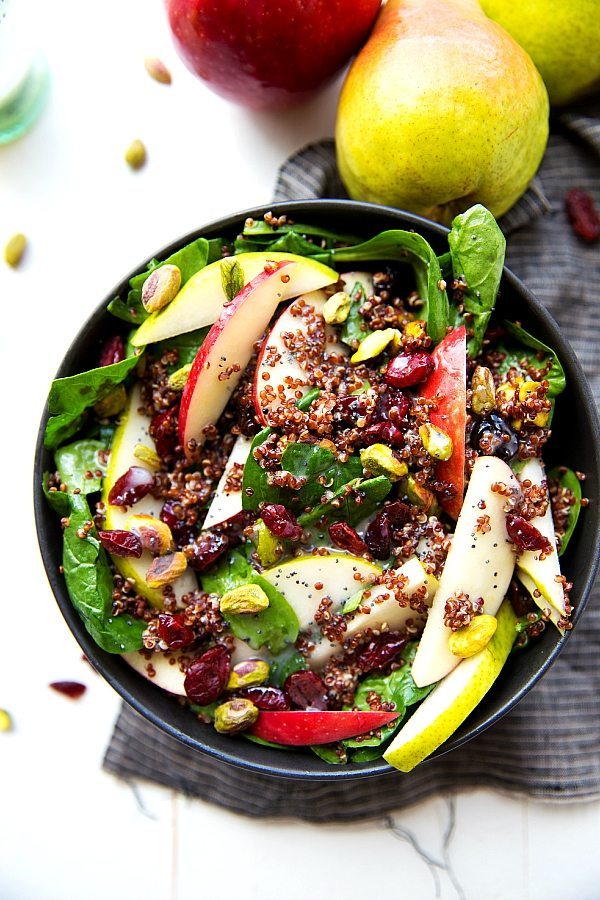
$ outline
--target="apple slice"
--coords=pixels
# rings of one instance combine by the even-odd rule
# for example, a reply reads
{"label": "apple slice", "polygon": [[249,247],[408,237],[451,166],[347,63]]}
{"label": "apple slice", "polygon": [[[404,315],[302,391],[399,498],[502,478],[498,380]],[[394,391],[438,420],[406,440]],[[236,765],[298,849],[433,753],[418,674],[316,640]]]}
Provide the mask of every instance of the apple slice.
{"label": "apple slice", "polygon": [[496,632],[486,647],[475,655],[464,660],[440,682],[418,707],[408,721],[400,730],[384,754],[384,759],[393,766],[403,772],[409,772],[446,741],[474,709],[492,686],[505,664],[516,637],[516,616],[509,601],[505,600],[498,611]]}
{"label": "apple slice", "polygon": [[483,597],[485,614],[495,615],[508,589],[515,565],[515,556],[506,531],[505,496],[491,489],[495,483],[504,483],[508,489],[520,490],[518,482],[509,466],[497,457],[481,456],[475,461],[466,495],[440,581],[412,667],[412,675],[417,686],[422,687],[439,681],[458,664],[459,658],[451,653],[447,642],[452,631],[444,624],[445,604],[454,595],[467,595],[471,602]]}
{"label": "apple slice", "polygon": [[255,277],[224,309],[204,340],[192,365],[182,396],[179,415],[179,438],[189,460],[195,457],[195,449],[204,443],[206,428],[216,422],[234,391],[253,353],[254,344],[261,338],[277,306],[282,299],[286,285],[291,281],[294,270],[299,264],[285,260],[274,264]]}
{"label": "apple slice", "polygon": [[363,587],[374,582],[382,570],[377,566],[359,557],[334,551],[327,555],[309,555],[296,558],[262,572],[262,576],[283,595],[296,614],[301,631],[315,628],[314,616],[322,599],[327,596],[334,602],[333,610],[337,612],[350,597]]}
{"label": "apple slice", "polygon": [[385,726],[398,717],[399,712],[365,711],[339,711],[296,710],[292,711],[262,711],[249,732],[263,740],[291,746],[309,746],[315,744],[331,743],[357,736]]}
{"label": "apple slice", "polygon": [[[205,518],[202,529],[207,530],[232,518],[242,511],[241,472],[249,455],[252,439],[240,435],[235,442]],[[236,477],[240,473],[240,478]]]}
{"label": "apple slice", "polygon": [[[111,489],[118,478],[134,465],[153,471],[150,465],[134,456],[134,450],[138,443],[154,449],[154,442],[148,432],[150,420],[138,411],[142,404],[139,384],[132,388],[128,401],[113,439],[109,463],[103,483],[102,499],[106,509],[104,528],[110,530],[126,530],[126,522],[132,513],[159,517],[162,501],[148,494],[131,507],[113,506],[108,500]],[[163,590],[149,588],[144,577],[153,558],[149,551],[144,551],[140,558],[111,556],[112,561],[118,571],[122,576],[133,580],[137,592],[148,599],[156,607],[163,607]],[[196,590],[198,586],[196,578],[192,571],[188,569],[171,585],[178,600],[183,594]]]}
{"label": "apple slice", "polygon": [[[213,324],[220,317],[227,299],[224,289],[225,271],[221,259],[202,269],[190,278],[170,304],[161,311],[151,314],[140,326],[132,338],[133,345],[139,347]],[[228,259],[234,260],[240,267],[243,284],[247,285],[272,262],[292,261],[299,264],[293,275],[290,270],[290,281],[283,287],[281,300],[285,300],[309,291],[317,290],[337,281],[338,276],[335,271],[309,258],[281,252],[249,252]]]}
{"label": "apple slice", "polygon": [[[298,298],[283,311],[264,340],[259,356],[254,379],[254,403],[257,416],[264,426],[271,424],[270,414],[285,402],[297,400],[299,391],[303,396],[310,388],[309,373],[318,363],[335,356],[341,361],[348,355],[348,348],[338,341],[335,329],[323,322],[322,313],[327,297],[324,291],[313,291]],[[302,339],[310,329],[311,335],[310,356],[306,357]],[[315,347],[319,330],[318,325],[321,329],[322,341],[320,347]]]}
{"label": "apple slice", "polygon": [[[410,605],[410,600],[417,591],[422,591],[424,600],[429,606],[438,584],[436,579],[428,575],[419,560],[415,556],[393,572],[396,577],[400,576],[406,580],[401,590],[394,591],[384,585],[379,585],[367,588],[368,597],[362,599],[360,606],[369,609],[369,613],[358,611],[346,617],[347,628],[342,637],[343,642],[368,628],[375,629],[380,627],[385,623],[391,631],[402,631],[409,621],[416,625],[423,625],[424,615],[413,610]],[[316,646],[309,659],[311,667],[317,669],[322,668],[330,658],[342,650],[342,643],[328,641],[324,637]]]}
{"label": "apple slice", "polygon": [[[528,480],[534,485],[546,488],[548,503],[548,507],[544,516],[534,517],[531,522],[549,541],[554,551],[540,559],[540,551],[522,551],[517,558],[517,575],[532,596],[539,608],[544,609],[549,606],[559,614],[559,618],[565,617],[566,600],[563,585],[560,579],[561,573],[555,533],[544,465],[540,459],[532,458],[527,461],[517,476],[520,482]],[[529,589],[533,582],[534,590]],[[525,580],[521,575],[528,576]]]}

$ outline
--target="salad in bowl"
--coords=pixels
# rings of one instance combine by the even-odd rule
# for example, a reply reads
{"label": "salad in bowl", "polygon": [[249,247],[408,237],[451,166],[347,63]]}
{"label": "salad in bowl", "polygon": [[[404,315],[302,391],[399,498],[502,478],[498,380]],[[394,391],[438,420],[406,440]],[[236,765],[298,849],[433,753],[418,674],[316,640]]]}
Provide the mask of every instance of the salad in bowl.
{"label": "salad in bowl", "polygon": [[544,462],[557,398],[565,388],[565,373],[554,348],[494,310],[503,272],[505,241],[490,212],[477,205],[455,219],[441,254],[418,232],[390,228],[366,239],[270,214],[240,221],[236,233],[196,239],[131,277],[128,290],[110,301],[113,326],[105,331],[89,369],[53,381],[43,440],[54,464],[43,476],[43,494],[62,522],[62,575],[73,607],[99,648],[122,659],[205,727],[229,738],[317,756],[336,766],[384,760],[407,772],[441,746],[476,708],[511,658],[551,628],[563,635],[572,628],[571,586],[560,567],[582,507],[581,473]]}

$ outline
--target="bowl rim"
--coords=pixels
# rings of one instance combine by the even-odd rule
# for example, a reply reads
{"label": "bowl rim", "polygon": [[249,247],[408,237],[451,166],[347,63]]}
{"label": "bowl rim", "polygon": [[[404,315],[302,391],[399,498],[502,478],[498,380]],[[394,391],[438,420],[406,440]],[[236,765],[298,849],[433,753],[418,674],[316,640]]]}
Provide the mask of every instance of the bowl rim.
{"label": "bowl rim", "polygon": [[[352,780],[389,774],[397,771],[381,758],[358,768],[341,766],[325,771],[315,771],[308,767],[289,768],[283,760],[287,755],[281,752],[282,764],[264,763],[242,758],[235,748],[246,745],[233,741],[231,753],[206,744],[165,720],[146,706],[142,699],[123,685],[103,659],[114,654],[105,654],[89,634],[68,596],[62,576],[51,567],[44,524],[48,508],[42,488],[44,433],[49,414],[46,400],[37,436],[34,464],[34,511],[38,543],[45,571],[57,604],[69,628],[92,665],[129,706],[157,728],[189,747],[224,763],[263,775],[310,781]],[[258,218],[276,207],[289,215],[299,211],[306,221],[311,215],[327,213],[342,215],[345,210],[398,220],[399,226],[412,230],[424,229],[442,237],[450,232],[447,227],[401,209],[358,201],[323,199],[280,201],[259,205],[216,219],[185,234],[161,248],[133,269],[93,309],[72,340],[54,377],[63,377],[70,372],[70,360],[86,337],[90,328],[107,316],[106,305],[127,288],[130,278],[144,270],[152,258],[164,259],[181,247],[197,238],[220,232],[228,233],[248,218]],[[582,392],[592,427],[593,455],[596,471],[600,471],[600,420],[592,391],[576,354],[551,314],[533,292],[511,271],[504,266],[502,280],[525,299],[529,312],[538,317],[557,343],[560,361],[577,374],[578,388]],[[460,747],[499,721],[523,699],[557,659],[572,633],[568,631],[556,643],[544,661],[516,692],[486,720],[458,738],[450,738],[420,765]],[[572,620],[575,625],[583,614],[600,564],[600,515],[595,526],[595,553],[588,566],[584,582],[579,580],[580,598]]]}

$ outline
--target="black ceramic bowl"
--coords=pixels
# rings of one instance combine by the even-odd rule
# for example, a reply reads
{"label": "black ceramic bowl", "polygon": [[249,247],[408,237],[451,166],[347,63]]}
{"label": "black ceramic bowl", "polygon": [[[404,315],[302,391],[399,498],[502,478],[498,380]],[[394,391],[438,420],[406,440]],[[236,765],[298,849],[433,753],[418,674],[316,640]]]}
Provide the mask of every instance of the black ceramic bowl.
{"label": "black ceramic bowl", "polygon": [[[391,771],[383,760],[340,767],[329,766],[308,751],[284,752],[218,734],[212,727],[202,725],[170,696],[131,669],[120,657],[103,652],[91,639],[71,603],[60,570],[62,542],[59,518],[47,505],[41,489],[42,472],[53,468],[50,454],[43,448],[43,436],[47,415],[43,413],[35,461],[35,510],[40,547],[49,580],[64,618],[90,661],[126,702],[162,730],[195,749],[235,765],[271,775],[321,780],[374,776]],[[578,360],[554,320],[530,292],[512,273],[505,269],[498,306],[501,315],[519,321],[557,351],[567,376],[567,390],[558,398],[554,431],[544,456],[549,463],[559,462],[586,473],[585,491],[591,501],[562,561],[564,573],[574,584],[572,600],[575,607],[574,624],[579,621],[599,563],[600,515],[598,476],[600,457],[600,429],[594,401]],[[520,700],[546,672],[569,639],[569,633],[561,638],[555,629],[548,629],[529,650],[513,656],[491,691],[454,735],[433,755],[439,755],[460,746],[496,722]],[[438,253],[446,249],[446,228],[399,210],[348,201],[322,200],[279,204],[274,212],[288,212],[296,221],[316,224],[341,232],[369,236],[388,228],[401,228],[418,231],[429,240]],[[61,365],[57,376],[65,376],[87,369],[102,341],[115,330],[116,320],[105,311],[110,298],[127,292],[130,274],[98,306],[77,334]],[[260,218],[272,206],[240,212],[197,230],[152,255],[162,259],[197,237],[238,234],[246,217]],[[144,270],[146,263],[137,267],[131,275]]]}

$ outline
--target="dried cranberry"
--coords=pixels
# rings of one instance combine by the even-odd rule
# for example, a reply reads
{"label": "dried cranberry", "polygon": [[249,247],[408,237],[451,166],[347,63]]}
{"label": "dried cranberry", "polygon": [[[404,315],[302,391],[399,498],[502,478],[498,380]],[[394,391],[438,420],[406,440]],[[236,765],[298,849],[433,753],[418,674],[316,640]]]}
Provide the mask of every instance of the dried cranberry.
{"label": "dried cranberry", "polygon": [[367,528],[365,535],[365,541],[370,552],[374,558],[381,560],[388,559],[391,552],[391,530],[390,521],[384,509],[372,521]]}
{"label": "dried cranberry", "polygon": [[410,354],[404,353],[399,354],[389,362],[384,377],[385,381],[394,387],[402,388],[417,385],[426,380],[433,371],[434,364],[431,356],[427,353],[421,351]]}
{"label": "dried cranberry", "polygon": [[132,557],[139,558],[142,554],[142,544],[139,536],[130,531],[124,530],[102,530],[98,532],[98,537],[104,549],[113,555],[121,557]]}
{"label": "dried cranberry", "polygon": [[506,462],[510,462],[517,454],[519,446],[518,438],[516,434],[502,417],[496,413],[491,413],[490,415],[474,423],[471,433],[471,444],[475,450],[484,454],[496,456]]}
{"label": "dried cranberry", "polygon": [[238,691],[237,695],[250,700],[257,708],[261,710],[280,711],[289,710],[290,706],[284,693],[278,688],[266,685],[246,688]]}
{"label": "dried cranberry", "polygon": [[332,541],[337,547],[359,556],[367,552],[367,546],[354,528],[345,522],[337,522],[330,525],[328,529],[329,535]]}
{"label": "dried cranberry", "polygon": [[394,501],[389,503],[385,506],[383,511],[390,524],[394,526],[401,526],[412,520],[412,511],[410,505],[401,501]]}
{"label": "dried cranberry", "polygon": [[359,651],[354,660],[362,672],[368,672],[374,669],[382,669],[398,655],[404,648],[407,642],[408,638],[397,633],[393,632],[385,632],[372,638],[366,646]]}
{"label": "dried cranberry", "polygon": [[310,670],[301,670],[291,674],[285,681],[284,690],[293,705],[301,709],[328,710],[328,695],[326,685],[318,675]]}
{"label": "dried cranberry", "polygon": [[184,507],[176,501],[171,501],[167,500],[163,506],[160,513],[160,519],[168,525],[171,530],[175,543],[178,548],[184,547],[192,541],[196,532],[194,526],[188,524],[186,520]]}
{"label": "dried cranberry", "polygon": [[132,506],[149,493],[151,492],[155,484],[154,476],[145,468],[138,466],[132,466],[121,476],[117,479],[110,492],[108,498],[109,504],[117,506]]}
{"label": "dried cranberry", "polygon": [[186,555],[189,566],[197,571],[202,572],[208,568],[222,556],[228,548],[230,544],[229,540],[225,534],[216,534],[212,532],[206,532],[186,547]]}
{"label": "dried cranberry", "polygon": [[119,335],[115,335],[107,340],[101,349],[99,361],[99,367],[103,367],[120,362],[125,358],[125,353],[123,341]]}
{"label": "dried cranberry", "polygon": [[530,550],[542,550],[549,553],[551,546],[547,538],[533,525],[521,516],[509,512],[506,516],[506,527],[507,533],[511,541],[520,549],[525,551]]}
{"label": "dried cranberry", "polygon": [[574,233],[587,242],[594,243],[600,236],[600,217],[595,207],[593,198],[590,194],[580,189],[574,189],[567,192],[565,203],[568,216]]}
{"label": "dried cranberry", "polygon": [[337,398],[333,413],[333,418],[335,422],[340,424],[355,425],[358,419],[365,416],[365,412],[364,399],[357,395],[350,395]]}
{"label": "dried cranberry", "polygon": [[409,399],[407,395],[399,389],[389,386],[379,394],[375,410],[375,417],[377,421],[382,421],[401,422],[405,420],[409,407]]}
{"label": "dried cranberry", "polygon": [[405,442],[403,432],[391,422],[381,422],[370,425],[362,430],[360,436],[363,443],[367,446],[377,443],[384,443],[391,446],[404,446]]}
{"label": "dried cranberry", "polygon": [[174,614],[160,613],[159,616],[158,634],[159,638],[167,644],[170,649],[176,650],[188,647],[192,644],[195,639],[194,630],[185,624],[184,617],[181,613]]}
{"label": "dried cranberry", "polygon": [[87,690],[86,685],[73,681],[57,681],[49,684],[49,687],[56,691],[65,695],[72,699],[79,699]]}
{"label": "dried cranberry", "polygon": [[208,650],[193,662],[187,670],[184,682],[184,688],[188,697],[193,701],[203,706],[211,704],[220,696],[228,681],[231,665],[231,657],[229,652],[223,645],[218,645]]}
{"label": "dried cranberry", "polygon": [[161,412],[157,413],[152,417],[149,427],[149,433],[154,441],[158,455],[162,458],[172,456],[178,443],[178,407],[175,406]]}
{"label": "dried cranberry", "polygon": [[269,530],[276,536],[285,539],[295,541],[299,540],[302,535],[302,528],[298,523],[294,515],[288,511],[284,505],[280,504],[264,504],[260,510],[262,519]]}

